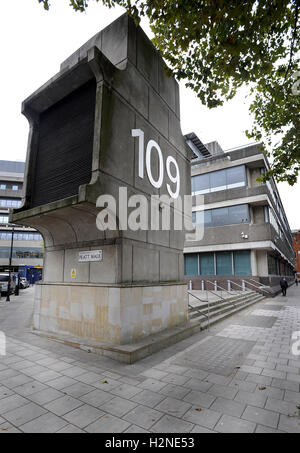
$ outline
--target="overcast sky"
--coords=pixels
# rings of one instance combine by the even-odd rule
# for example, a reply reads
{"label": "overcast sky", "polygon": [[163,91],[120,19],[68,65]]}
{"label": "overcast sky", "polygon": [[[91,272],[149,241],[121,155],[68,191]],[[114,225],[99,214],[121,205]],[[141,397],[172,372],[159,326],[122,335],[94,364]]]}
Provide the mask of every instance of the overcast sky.
{"label": "overcast sky", "polygon": [[[123,13],[121,8],[108,9],[92,1],[86,14],[76,13],[68,5],[70,0],[51,0],[52,7],[48,13],[36,0],[7,0],[2,7],[0,21],[1,60],[0,107],[0,122],[1,126],[0,143],[0,159],[15,160],[25,160],[28,134],[28,122],[20,113],[22,101],[51,77],[59,71],[60,63],[91,37]],[[250,143],[243,132],[252,126],[248,112],[248,102],[245,96],[245,90],[241,91],[236,98],[221,108],[210,110],[202,106],[193,92],[181,85],[181,124],[183,134],[194,131],[204,143],[217,140],[224,150]],[[280,184],[279,188],[289,221],[292,229],[300,228],[300,211],[299,207],[300,191],[300,182],[292,188],[286,184]],[[143,28],[149,34],[148,24],[142,23]]]}

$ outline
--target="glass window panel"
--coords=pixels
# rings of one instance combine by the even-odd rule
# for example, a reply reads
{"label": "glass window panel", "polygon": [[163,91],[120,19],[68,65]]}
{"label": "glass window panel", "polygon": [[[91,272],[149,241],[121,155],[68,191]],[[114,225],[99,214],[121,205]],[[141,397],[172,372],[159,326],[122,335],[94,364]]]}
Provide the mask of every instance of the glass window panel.
{"label": "glass window panel", "polygon": [[277,261],[273,256],[269,255],[268,256],[268,273],[271,275],[276,275],[278,274]]}
{"label": "glass window panel", "polygon": [[200,254],[200,274],[204,276],[211,276],[215,275],[215,274],[214,253],[202,253],[204,254]]}
{"label": "glass window panel", "polygon": [[186,254],[185,257],[185,275],[188,276],[197,276],[198,274],[198,254]]}
{"label": "glass window panel", "polygon": [[235,275],[251,276],[252,275],[251,268],[251,264],[250,251],[236,251],[238,252],[234,252],[234,263]]}
{"label": "glass window panel", "polygon": [[233,224],[248,223],[250,222],[249,209],[248,205],[244,204],[246,205],[240,205],[229,207],[229,224]]}
{"label": "glass window panel", "polygon": [[13,185],[12,188],[12,190],[18,190],[19,188],[19,186],[17,185]]}
{"label": "glass window panel", "polygon": [[245,186],[246,184],[246,175],[245,166],[239,166],[228,169],[227,170],[227,184],[228,188],[232,188],[236,187]]}
{"label": "glass window panel", "polygon": [[232,275],[233,274],[232,269],[232,253],[230,252],[221,252],[216,254],[217,268],[217,275],[228,276]]}
{"label": "glass window panel", "polygon": [[228,224],[228,208],[218,208],[220,209],[215,209],[211,211],[212,215],[212,226],[222,226]]}
{"label": "glass window panel", "polygon": [[221,170],[223,171],[218,171],[210,173],[210,183],[211,191],[224,190],[226,190],[226,170]]}
{"label": "glass window panel", "polygon": [[195,224],[196,222],[196,212],[194,212],[196,211],[192,212],[192,223]]}
{"label": "glass window panel", "polygon": [[195,193],[206,193],[210,191],[210,179],[209,174],[205,174],[203,175],[193,176],[192,179],[192,192]]}
{"label": "glass window panel", "polygon": [[204,219],[205,227],[208,227],[212,226],[212,211],[210,210],[206,210],[208,211],[204,211]]}

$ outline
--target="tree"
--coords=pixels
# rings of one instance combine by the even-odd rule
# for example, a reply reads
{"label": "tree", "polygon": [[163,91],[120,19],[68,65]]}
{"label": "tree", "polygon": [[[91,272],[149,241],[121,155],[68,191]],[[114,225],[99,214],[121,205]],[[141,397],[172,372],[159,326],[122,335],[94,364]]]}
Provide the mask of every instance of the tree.
{"label": "tree", "polygon": [[[192,88],[203,104],[210,108],[218,107],[234,97],[238,88],[244,85],[250,85],[253,100],[249,110],[254,115],[254,125],[252,130],[247,132],[247,136],[263,142],[262,148],[271,158],[271,169],[261,178],[265,181],[273,177],[278,181],[286,181],[291,185],[295,184],[300,170],[300,42],[299,33],[300,11],[300,0],[97,0],[109,7],[121,5],[138,23],[143,16],[148,17],[154,36],[154,43],[168,63],[167,73],[174,76],[179,80],[185,80],[186,86]],[[85,12],[90,0],[69,0],[72,7],[77,11]],[[49,0],[38,0],[47,10],[50,6]]]}

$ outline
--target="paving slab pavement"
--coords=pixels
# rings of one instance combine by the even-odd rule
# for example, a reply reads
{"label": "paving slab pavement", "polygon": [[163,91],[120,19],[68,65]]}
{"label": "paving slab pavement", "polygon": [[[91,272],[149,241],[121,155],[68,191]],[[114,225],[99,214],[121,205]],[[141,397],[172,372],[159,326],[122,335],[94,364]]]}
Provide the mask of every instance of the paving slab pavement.
{"label": "paving slab pavement", "polygon": [[125,364],[35,335],[31,331],[33,308],[33,287],[22,291],[19,296],[12,296],[10,304],[0,299],[0,331],[6,334],[6,356],[0,356],[0,433],[95,433],[300,433],[300,354],[300,342],[298,348],[296,342],[300,335],[300,288],[291,287],[286,298],[266,299],[203,332],[197,334],[132,365]]}

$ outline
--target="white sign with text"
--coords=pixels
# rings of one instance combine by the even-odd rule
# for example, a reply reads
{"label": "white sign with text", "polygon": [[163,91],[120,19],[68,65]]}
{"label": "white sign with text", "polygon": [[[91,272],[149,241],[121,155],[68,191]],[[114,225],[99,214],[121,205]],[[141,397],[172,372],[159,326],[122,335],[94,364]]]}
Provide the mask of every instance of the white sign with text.
{"label": "white sign with text", "polygon": [[102,250],[92,250],[94,251],[89,251],[79,252],[79,262],[98,262],[103,260],[103,254]]}

